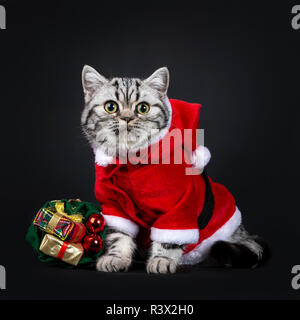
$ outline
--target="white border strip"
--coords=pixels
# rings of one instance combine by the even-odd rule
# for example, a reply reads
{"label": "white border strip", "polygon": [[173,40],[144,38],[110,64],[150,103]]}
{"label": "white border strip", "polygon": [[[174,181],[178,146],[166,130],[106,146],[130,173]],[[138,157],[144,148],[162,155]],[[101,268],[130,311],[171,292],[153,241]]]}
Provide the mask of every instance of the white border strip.
{"label": "white border strip", "polygon": [[181,245],[182,244],[190,244],[197,243],[199,239],[199,230],[197,229],[184,229],[180,230],[176,229],[175,230],[169,229],[161,229],[153,227],[151,227],[151,232],[150,236],[151,240],[160,242],[165,243],[172,243]]}
{"label": "white border strip", "polygon": [[187,264],[195,264],[201,262],[206,258],[209,253],[211,246],[217,241],[228,241],[232,235],[240,225],[242,220],[241,218],[241,214],[238,208],[236,206],[236,210],[232,217],[219,229],[212,235],[208,238],[204,240],[196,247],[191,251],[183,255],[179,263],[180,265]]}
{"label": "white border strip", "polygon": [[103,213],[103,216],[107,225],[108,226],[113,228],[117,230],[125,233],[129,235],[134,238],[135,238],[138,233],[139,229],[138,225],[131,221],[125,218],[120,217],[111,215],[104,215]]}

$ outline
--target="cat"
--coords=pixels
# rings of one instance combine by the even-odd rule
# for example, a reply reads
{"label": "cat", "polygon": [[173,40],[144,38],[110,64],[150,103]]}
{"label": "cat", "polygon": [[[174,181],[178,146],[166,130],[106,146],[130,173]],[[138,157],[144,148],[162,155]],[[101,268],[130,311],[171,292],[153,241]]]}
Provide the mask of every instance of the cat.
{"label": "cat", "polygon": [[[169,72],[166,67],[158,69],[149,77],[143,80],[138,78],[117,78],[107,79],[87,64],[82,70],[82,81],[85,104],[81,117],[82,130],[93,149],[95,154],[96,178],[95,193],[102,206],[103,212],[108,228],[105,253],[96,261],[96,269],[105,272],[127,271],[132,264],[134,256],[141,244],[141,252],[148,248],[149,253],[146,263],[147,273],[175,273],[180,265],[194,264],[210,260],[220,266],[233,267],[256,267],[266,260],[268,253],[268,246],[258,236],[249,234],[241,223],[241,216],[232,196],[225,187],[211,181],[204,169],[210,158],[209,150],[203,146],[194,147],[190,163],[181,166],[177,164],[141,163],[130,164],[119,162],[131,152],[135,154],[161,143],[172,129],[189,127],[195,129],[198,125],[200,105],[187,103],[182,101],[168,99]],[[199,175],[186,175],[182,168],[193,167],[199,169]]]}

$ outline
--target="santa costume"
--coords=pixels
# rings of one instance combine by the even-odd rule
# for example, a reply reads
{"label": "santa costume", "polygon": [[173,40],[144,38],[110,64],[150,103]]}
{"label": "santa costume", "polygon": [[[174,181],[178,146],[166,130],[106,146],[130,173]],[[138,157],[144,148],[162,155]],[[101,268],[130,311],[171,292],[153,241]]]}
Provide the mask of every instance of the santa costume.
{"label": "santa costume", "polygon": [[[201,105],[177,100],[168,100],[171,116],[168,131],[160,140],[153,143],[147,150],[144,157],[139,155],[139,162],[122,164],[117,158],[113,164],[108,164],[103,161],[103,154],[96,149],[95,154],[96,179],[95,186],[95,193],[97,200],[101,203],[104,217],[108,226],[134,237],[141,246],[147,247],[151,240],[166,243],[186,245],[180,264],[195,264],[205,259],[212,245],[219,240],[228,240],[241,223],[241,215],[230,192],[223,185],[213,182],[204,171],[200,174],[187,174],[187,168],[195,167],[201,169],[209,161],[210,155],[208,150],[202,146],[197,146],[195,140],[196,132],[198,128]],[[170,139],[173,129],[181,131],[184,137],[184,129],[189,129],[193,136],[190,157],[191,161],[186,161],[186,149],[181,142]],[[176,155],[182,153],[182,162],[178,163],[174,160]],[[166,140],[171,141],[166,152],[162,146]],[[169,165],[163,161],[165,156],[169,156]],[[146,156],[149,164],[144,164]]]}

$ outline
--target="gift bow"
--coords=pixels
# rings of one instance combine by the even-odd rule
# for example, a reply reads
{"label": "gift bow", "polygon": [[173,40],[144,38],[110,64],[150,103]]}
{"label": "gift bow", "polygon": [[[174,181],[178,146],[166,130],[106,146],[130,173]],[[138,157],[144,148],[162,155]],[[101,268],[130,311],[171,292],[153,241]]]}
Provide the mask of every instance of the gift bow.
{"label": "gift bow", "polygon": [[73,221],[77,223],[82,223],[83,217],[81,214],[68,215],[68,214],[64,212],[64,203],[60,201],[58,201],[55,203],[55,207],[57,212],[58,213],[64,216],[65,216]]}
{"label": "gift bow", "polygon": [[47,226],[47,232],[53,234],[56,227],[59,222],[60,219],[64,217],[69,219],[76,223],[82,223],[83,217],[83,216],[79,214],[73,215],[68,215],[68,214],[64,212],[64,203],[60,201],[55,202],[55,206],[56,212],[51,212],[51,210],[45,209],[43,210],[46,210],[51,213],[52,213],[52,216]]}

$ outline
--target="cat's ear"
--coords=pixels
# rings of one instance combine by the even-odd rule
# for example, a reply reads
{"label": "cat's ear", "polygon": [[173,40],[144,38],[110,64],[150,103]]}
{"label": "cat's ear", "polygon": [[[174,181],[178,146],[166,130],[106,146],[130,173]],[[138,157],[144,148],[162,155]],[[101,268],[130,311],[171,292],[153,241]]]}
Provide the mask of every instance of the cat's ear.
{"label": "cat's ear", "polygon": [[108,80],[97,72],[95,69],[87,65],[86,64],[83,68],[82,75],[82,84],[85,96],[88,99],[90,99],[98,89],[106,83],[108,82]]}
{"label": "cat's ear", "polygon": [[169,72],[167,67],[162,67],[154,72],[150,77],[144,80],[144,83],[150,87],[158,91],[163,94],[166,94],[168,89],[169,83]]}

